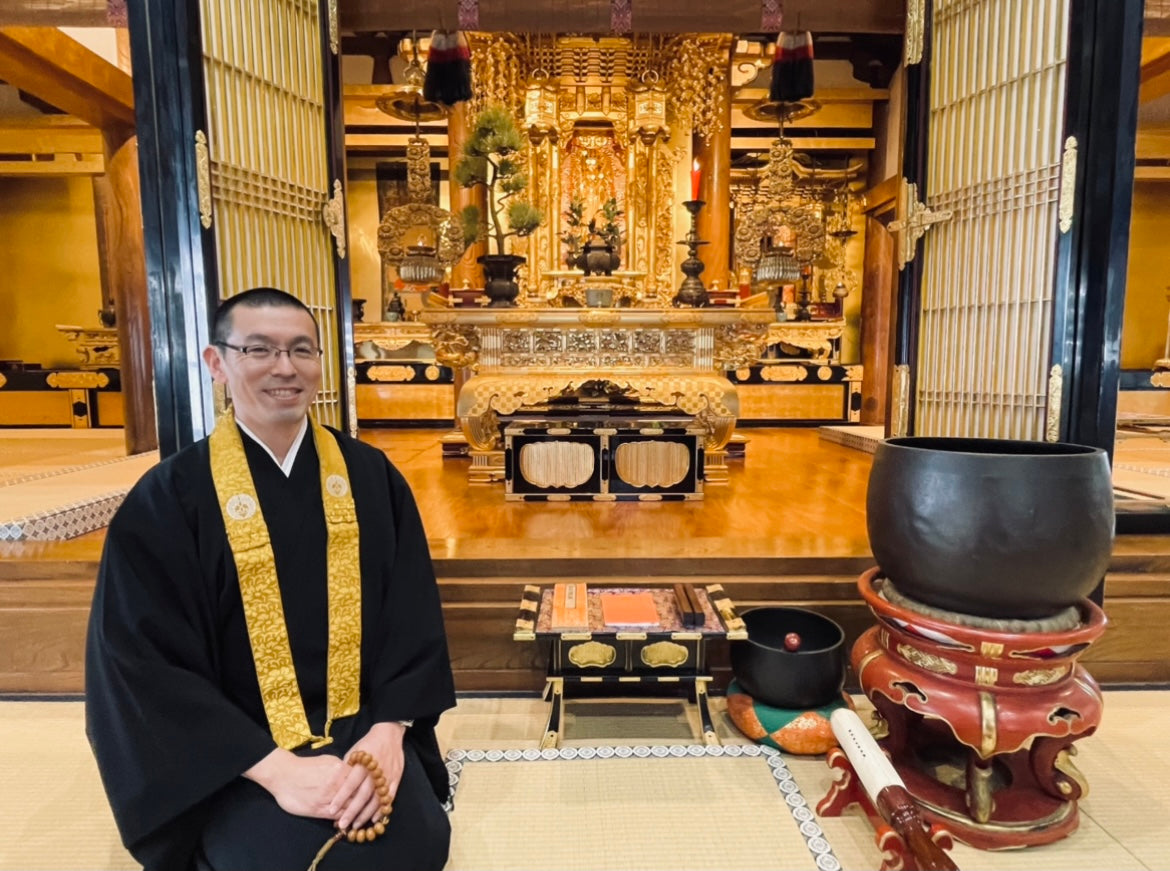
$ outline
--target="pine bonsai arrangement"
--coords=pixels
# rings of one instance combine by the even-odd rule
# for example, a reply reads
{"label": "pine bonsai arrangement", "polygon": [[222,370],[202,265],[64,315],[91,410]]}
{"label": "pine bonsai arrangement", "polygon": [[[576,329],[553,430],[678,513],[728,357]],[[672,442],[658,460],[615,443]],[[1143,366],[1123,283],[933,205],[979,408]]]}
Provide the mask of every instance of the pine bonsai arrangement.
{"label": "pine bonsai arrangement", "polygon": [[527,201],[516,198],[527,188],[528,178],[524,169],[522,155],[524,140],[511,114],[504,107],[496,105],[485,108],[474,119],[471,133],[463,147],[463,153],[454,169],[454,180],[462,187],[486,186],[487,216],[475,205],[465,207],[461,214],[465,240],[469,245],[487,236],[494,241],[495,255],[505,255],[505,241],[509,236],[522,237],[529,235],[539,227],[543,220],[543,213]]}

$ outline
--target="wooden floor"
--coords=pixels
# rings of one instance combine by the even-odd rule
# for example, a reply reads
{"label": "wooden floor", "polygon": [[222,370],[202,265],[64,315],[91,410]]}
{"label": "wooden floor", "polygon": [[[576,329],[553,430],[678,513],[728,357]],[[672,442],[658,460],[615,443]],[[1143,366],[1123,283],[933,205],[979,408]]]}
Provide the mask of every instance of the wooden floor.
{"label": "wooden floor", "polygon": [[[747,459],[730,461],[730,481],[724,485],[708,485],[702,501],[650,503],[505,503],[502,484],[472,486],[467,484],[468,459],[443,459],[439,440],[448,430],[369,429],[360,438],[385,451],[411,484],[436,559],[647,558],[868,556],[864,506],[871,455],[819,439],[814,428],[747,429]],[[103,530],[65,542],[21,542],[0,544],[0,558],[31,557],[73,559],[97,558],[104,538]]]}
{"label": "wooden floor", "polygon": [[824,556],[868,554],[864,507],[871,455],[820,440],[814,429],[747,429],[747,459],[730,462],[730,481],[724,485],[708,485],[702,501],[649,503],[528,503],[503,501],[503,484],[467,486],[468,460],[442,460],[438,439],[444,432],[364,430],[361,438],[383,449],[409,480],[437,557],[451,556],[497,558],[569,556],[582,557]]}

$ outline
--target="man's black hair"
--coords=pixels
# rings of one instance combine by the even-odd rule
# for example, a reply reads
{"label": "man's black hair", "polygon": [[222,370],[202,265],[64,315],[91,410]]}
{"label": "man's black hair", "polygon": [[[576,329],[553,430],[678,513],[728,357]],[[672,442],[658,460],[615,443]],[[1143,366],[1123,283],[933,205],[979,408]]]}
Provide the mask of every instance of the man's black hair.
{"label": "man's black hair", "polygon": [[223,301],[216,311],[213,319],[211,336],[213,345],[228,341],[232,328],[232,312],[238,305],[252,308],[265,307],[287,307],[302,309],[313,319],[317,332],[317,338],[320,338],[319,326],[311,310],[300,300],[287,292],[271,287],[256,287],[244,291]]}

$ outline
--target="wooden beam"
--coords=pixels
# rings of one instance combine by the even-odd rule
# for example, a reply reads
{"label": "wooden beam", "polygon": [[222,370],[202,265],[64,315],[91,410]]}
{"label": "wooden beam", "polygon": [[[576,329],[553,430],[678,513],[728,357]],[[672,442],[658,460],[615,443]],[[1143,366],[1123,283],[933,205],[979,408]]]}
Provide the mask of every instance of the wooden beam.
{"label": "wooden beam", "polygon": [[1142,40],[1142,51],[1139,96],[1139,104],[1144,104],[1170,93],[1170,37],[1147,37]]}
{"label": "wooden beam", "polygon": [[1170,181],[1170,166],[1139,166],[1135,167],[1134,178],[1138,181],[1156,181],[1165,182]]}
{"label": "wooden beam", "polygon": [[892,176],[867,190],[862,196],[863,210],[868,213],[880,214],[893,207],[896,200],[900,184],[900,176]]}
{"label": "wooden beam", "polygon": [[10,26],[14,25],[33,26],[105,27],[110,26],[108,0],[53,0],[49,3],[42,0],[0,0],[0,26]]}
{"label": "wooden beam", "polygon": [[0,78],[59,109],[101,129],[132,128],[135,122],[131,76],[57,29],[50,27],[0,27]]}
{"label": "wooden beam", "polygon": [[22,161],[0,160],[0,176],[9,176],[36,177],[97,176],[105,173],[105,160],[101,154],[86,155],[78,159],[62,158],[51,160],[30,160]]}
{"label": "wooden beam", "polygon": [[[612,33],[611,0],[574,0],[568,3],[551,0],[509,0],[505,3],[480,3],[477,27],[480,31],[605,33]],[[761,27],[761,6],[759,0],[722,0],[718,4],[703,0],[640,0],[632,5],[632,30],[640,33],[721,32],[757,32]],[[900,33],[904,30],[905,6],[896,0],[784,0],[784,23],[791,28],[819,32],[838,32],[844,27],[854,33]],[[431,29],[437,26],[454,27],[459,19],[460,0],[340,0],[341,27],[353,31]]]}
{"label": "wooden beam", "polygon": [[1162,128],[1153,129],[1138,129],[1137,135],[1135,153],[1137,160],[1170,160],[1170,129]]}
{"label": "wooden beam", "polygon": [[36,155],[45,154],[103,154],[104,145],[101,131],[71,116],[42,116],[33,118],[25,117],[0,121],[0,154]]}
{"label": "wooden beam", "polygon": [[[872,136],[856,137],[804,137],[792,135],[788,136],[795,151],[823,150],[844,151],[868,151],[875,148],[876,142]],[[732,141],[732,152],[754,151],[767,152],[768,142],[762,138],[748,140],[735,136]]]}

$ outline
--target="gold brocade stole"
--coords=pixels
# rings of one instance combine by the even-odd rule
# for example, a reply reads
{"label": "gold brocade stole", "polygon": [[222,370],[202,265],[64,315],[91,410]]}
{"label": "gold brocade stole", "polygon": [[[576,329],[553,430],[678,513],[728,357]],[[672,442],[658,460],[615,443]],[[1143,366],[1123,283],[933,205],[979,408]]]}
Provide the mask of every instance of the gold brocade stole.
{"label": "gold brocade stole", "polygon": [[209,440],[211,470],[239,580],[245,617],[265,711],[273,738],[280,747],[291,750],[312,740],[314,749],[331,743],[330,730],[333,720],[358,713],[359,702],[361,619],[361,591],[358,528],[347,468],[335,437],[310,418],[312,433],[319,458],[321,487],[327,531],[328,603],[327,716],[323,736],[312,735],[295,672],[269,532],[262,513],[233,413],[221,415]]}

